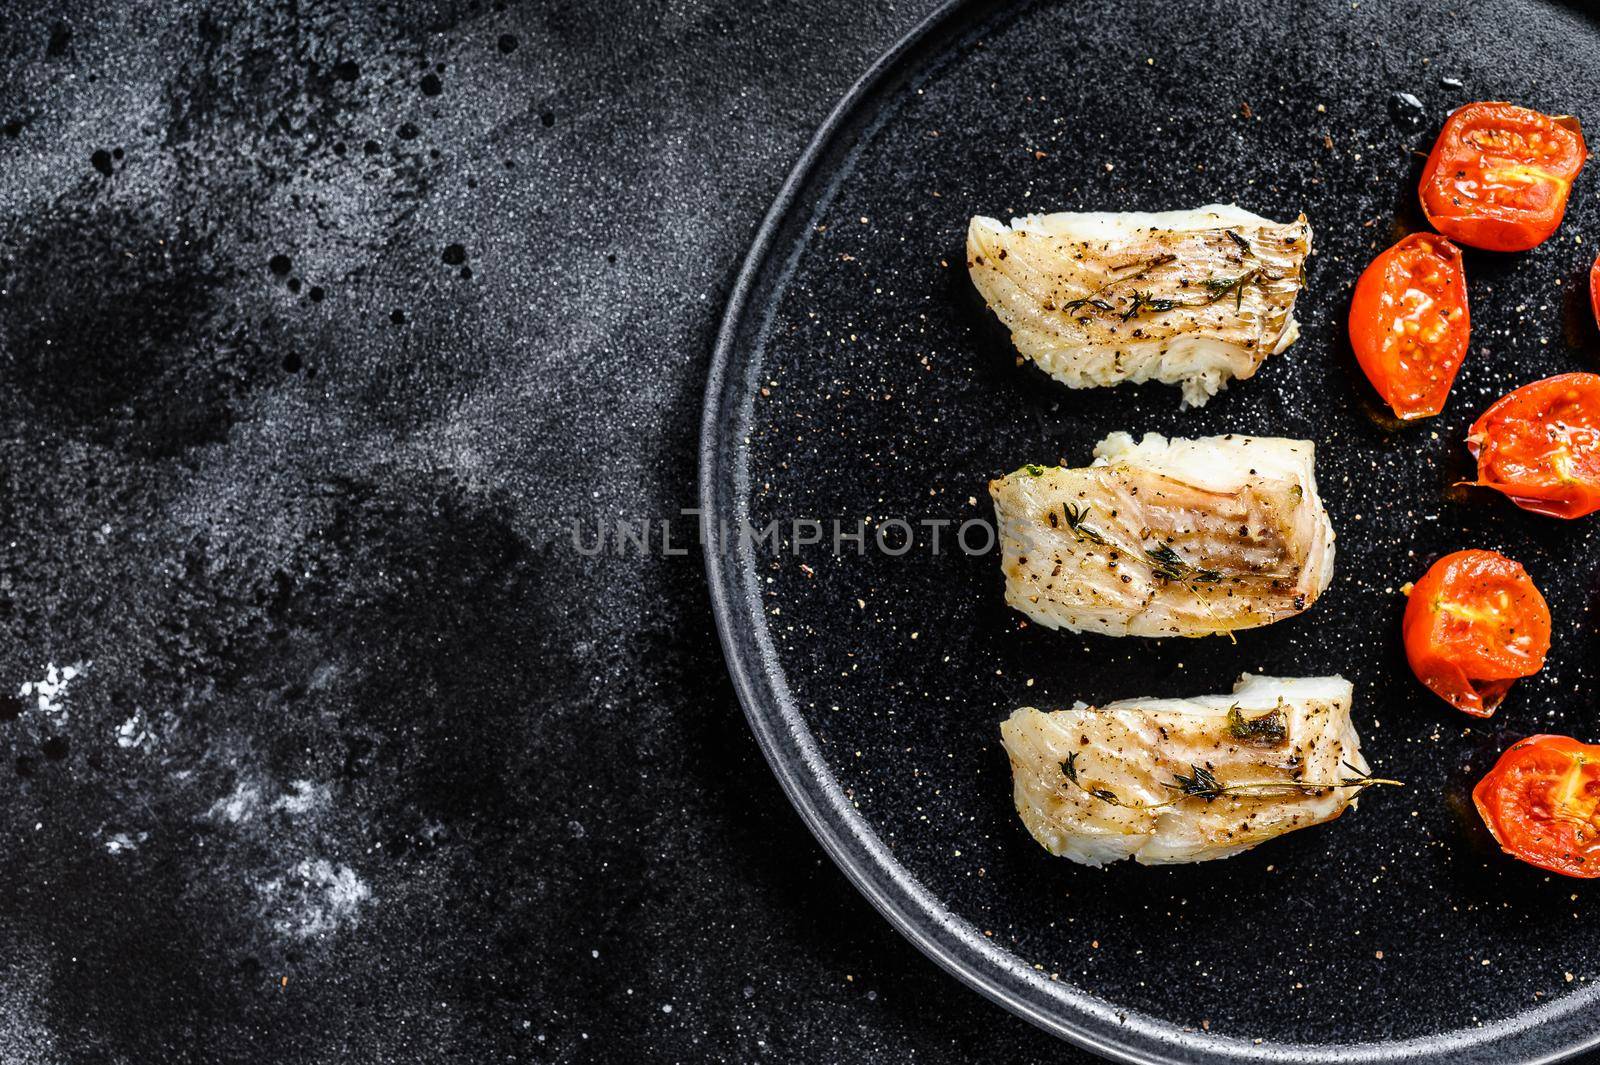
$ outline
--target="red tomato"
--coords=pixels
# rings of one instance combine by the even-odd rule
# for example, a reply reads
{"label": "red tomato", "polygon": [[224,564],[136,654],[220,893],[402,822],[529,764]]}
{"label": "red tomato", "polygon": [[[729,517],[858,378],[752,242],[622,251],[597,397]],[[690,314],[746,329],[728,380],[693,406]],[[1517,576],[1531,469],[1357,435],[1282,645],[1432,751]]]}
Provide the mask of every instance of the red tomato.
{"label": "red tomato", "polygon": [[1535,735],[1511,746],[1473,790],[1474,803],[1490,832],[1506,853],[1535,866],[1568,876],[1584,878],[1600,877],[1600,746],[1585,744],[1566,736]]}
{"label": "red tomato", "polygon": [[1355,288],[1349,320],[1350,341],[1360,365],[1381,396],[1401,419],[1410,420],[1439,414],[1469,346],[1470,320],[1461,251],[1449,241],[1436,235],[1419,233],[1407,237],[1381,254],[1363,273]]}
{"label": "red tomato", "polygon": [[1468,433],[1467,445],[1478,461],[1478,485],[1501,491],[1519,506],[1536,513],[1565,518],[1579,518],[1600,509],[1600,375],[1576,371],[1525,385],[1498,400],[1474,423]]}
{"label": "red tomato", "polygon": [[1427,161],[1420,186],[1421,202],[1428,220],[1440,232],[1464,244],[1492,251],[1521,251],[1539,245],[1557,229],[1564,214],[1571,185],[1584,164],[1588,152],[1577,121],[1569,117],[1553,117],[1505,102],[1478,102],[1460,108],[1447,119]]}
{"label": "red tomato", "polygon": [[1411,590],[1402,626],[1405,650],[1413,672],[1428,689],[1466,713],[1483,717],[1491,716],[1516,679],[1532,675],[1541,669],[1550,644],[1551,620],[1546,602],[1520,564],[1493,551],[1465,549],[1438,560]]}
{"label": "red tomato", "polygon": [[1590,284],[1591,306],[1596,319],[1597,325],[1600,325],[1600,257],[1597,258],[1591,270]]}

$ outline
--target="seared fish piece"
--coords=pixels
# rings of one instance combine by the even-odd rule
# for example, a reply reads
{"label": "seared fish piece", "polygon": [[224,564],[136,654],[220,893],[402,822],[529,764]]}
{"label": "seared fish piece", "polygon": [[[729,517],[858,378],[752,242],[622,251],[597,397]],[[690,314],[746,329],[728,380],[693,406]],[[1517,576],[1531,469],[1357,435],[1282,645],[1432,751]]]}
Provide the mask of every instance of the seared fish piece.
{"label": "seared fish piece", "polygon": [[1311,228],[1302,214],[1294,223],[1280,224],[1232,205],[1211,205],[1195,209],[1150,213],[1061,213],[1014,218],[1009,227],[990,217],[971,219],[966,254],[973,284],[1010,332],[1017,350],[1070,388],[1087,388],[1153,380],[1182,385],[1184,402],[1199,407],[1231,380],[1252,377],[1266,357],[1283,351],[1299,336],[1293,308],[1304,281],[1304,263],[1311,250]]}
{"label": "seared fish piece", "polygon": [[1127,433],[1113,433],[1096,445],[1093,465],[1081,468],[1027,466],[989,484],[998,520],[1007,602],[1039,624],[1068,631],[1155,637],[1221,634],[1268,624],[1307,609],[1328,585],[1333,571],[1335,535],[1314,484],[1314,446],[1310,441],[1233,435],[1187,440],[1148,434],[1136,445]]}
{"label": "seared fish piece", "polygon": [[1031,835],[1049,852],[1093,867],[1131,857],[1143,865],[1194,862],[1231,856],[1284,833],[1337,818],[1367,785],[1396,782],[1372,779],[1350,718],[1353,686],[1341,677],[1285,679],[1245,674],[1230,694],[1184,699],[1132,699],[1047,713],[1033,708],[1018,709],[1000,728],[1012,769],[1016,809]]}

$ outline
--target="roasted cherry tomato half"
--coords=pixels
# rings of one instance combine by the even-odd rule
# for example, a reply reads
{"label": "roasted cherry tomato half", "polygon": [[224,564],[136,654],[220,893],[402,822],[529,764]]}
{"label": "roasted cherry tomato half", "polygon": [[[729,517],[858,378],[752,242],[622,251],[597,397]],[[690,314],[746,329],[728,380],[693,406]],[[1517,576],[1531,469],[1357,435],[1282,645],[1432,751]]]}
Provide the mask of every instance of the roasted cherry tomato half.
{"label": "roasted cherry tomato half", "polygon": [[1349,320],[1350,339],[1356,357],[1369,380],[1399,418],[1409,420],[1437,415],[1442,409],[1469,345],[1470,321],[1461,251],[1449,241],[1435,234],[1411,234],[1376,258],[1361,276],[1355,288]]}
{"label": "roasted cherry tomato half", "polygon": [[1600,509],[1600,375],[1580,372],[1560,375],[1524,386],[1499,399],[1470,428],[1466,443],[1478,462],[1478,485],[1498,490],[1526,510],[1555,517],[1578,518]]}
{"label": "roasted cherry tomato half", "polygon": [[1474,803],[1490,832],[1505,852],[1532,865],[1568,876],[1586,878],[1600,877],[1600,752],[1600,746],[1585,744],[1566,736],[1536,735],[1512,745],[1473,790]]}
{"label": "roasted cherry tomato half", "polygon": [[1577,121],[1569,117],[1554,117],[1508,103],[1479,101],[1458,109],[1447,119],[1426,164],[1420,186],[1421,202],[1428,220],[1439,232],[1467,246],[1502,252],[1527,250],[1543,242],[1560,226],[1572,183],[1585,162],[1588,152]]}
{"label": "roasted cherry tomato half", "polygon": [[1591,270],[1590,285],[1591,307],[1598,326],[1600,326],[1600,257],[1597,258]]}
{"label": "roasted cherry tomato half", "polygon": [[1465,550],[1442,557],[1411,590],[1402,626],[1406,653],[1413,672],[1425,686],[1455,707],[1475,716],[1491,716],[1516,679],[1532,675],[1541,669],[1550,644],[1551,620],[1546,602],[1520,564],[1493,551]]}

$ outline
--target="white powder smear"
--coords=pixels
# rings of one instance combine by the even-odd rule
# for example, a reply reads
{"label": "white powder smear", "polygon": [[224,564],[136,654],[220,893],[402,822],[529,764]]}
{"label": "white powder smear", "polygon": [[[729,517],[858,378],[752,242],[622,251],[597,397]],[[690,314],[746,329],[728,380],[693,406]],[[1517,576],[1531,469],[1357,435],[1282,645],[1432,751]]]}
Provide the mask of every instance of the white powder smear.
{"label": "white powder smear", "polygon": [[207,812],[207,816],[214,819],[236,824],[248,820],[253,817],[261,802],[261,792],[259,787],[254,784],[241,780],[230,795],[214,802]]}
{"label": "white powder smear", "polygon": [[362,904],[370,901],[371,893],[367,884],[346,864],[336,865],[323,858],[304,859],[282,876],[273,878],[259,885],[257,891],[276,931],[283,936],[302,940],[318,938],[357,922]]}
{"label": "white powder smear", "polygon": [[58,668],[53,662],[47,663],[43,680],[24,682],[20,687],[18,693],[21,698],[33,700],[38,711],[65,716],[65,703],[70,685],[90,669],[93,663],[87,660]]}

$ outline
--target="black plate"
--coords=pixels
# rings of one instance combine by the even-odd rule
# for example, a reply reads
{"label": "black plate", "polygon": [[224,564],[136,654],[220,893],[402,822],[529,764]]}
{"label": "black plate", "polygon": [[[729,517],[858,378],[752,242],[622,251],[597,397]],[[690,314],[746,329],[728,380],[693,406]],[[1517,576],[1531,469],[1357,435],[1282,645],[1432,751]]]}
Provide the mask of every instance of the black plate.
{"label": "black plate", "polygon": [[[707,393],[701,487],[708,535],[724,522],[990,518],[985,482],[1028,461],[1082,463],[1105,432],[1254,433],[1315,439],[1321,488],[1341,536],[1335,584],[1307,615],[1226,642],[1089,638],[1024,627],[1003,604],[997,558],[919,546],[901,557],[803,544],[708,536],[710,582],[728,661],[755,732],[796,806],[841,867],[911,940],[963,980],[1032,1021],[1106,1055],[1134,1061],[1547,1061],[1600,1041],[1600,925],[1591,885],[1546,875],[1497,855],[1472,814],[1467,788],[1515,736],[1542,730],[1600,739],[1593,690],[1600,654],[1596,520],[1562,524],[1450,486],[1469,472],[1461,437],[1477,411],[1513,385],[1595,364],[1600,349],[1584,289],[1600,230],[1592,166],[1557,239],[1526,255],[1468,257],[1475,342],[1443,416],[1399,431],[1381,424],[1344,340],[1343,316],[1358,271],[1415,218],[1420,160],[1447,111],[1471,99],[1510,99],[1600,122],[1600,31],[1579,9],[1515,0],[1468,4],[1129,0],[1125,3],[948,8],[900,44],[844,99],[794,173],[758,237],[731,302]],[[1374,766],[1410,786],[1367,796],[1358,812],[1227,861],[1169,868],[1086,869],[1046,855],[1019,826],[995,725],[1017,706],[1226,691],[1242,669],[1297,676],[1341,672],[1357,684],[1357,722]],[[1198,411],[1180,411],[1177,391],[1160,385],[1073,393],[1022,367],[971,291],[962,258],[968,216],[1073,209],[1158,209],[1232,200],[1275,218],[1309,214],[1316,240],[1299,344]],[[1450,711],[1411,680],[1399,648],[1400,587],[1440,554],[1466,545],[1499,549],[1523,561],[1550,600],[1557,628],[1550,664],[1486,724]],[[1418,117],[1392,94],[1419,98]]]}

